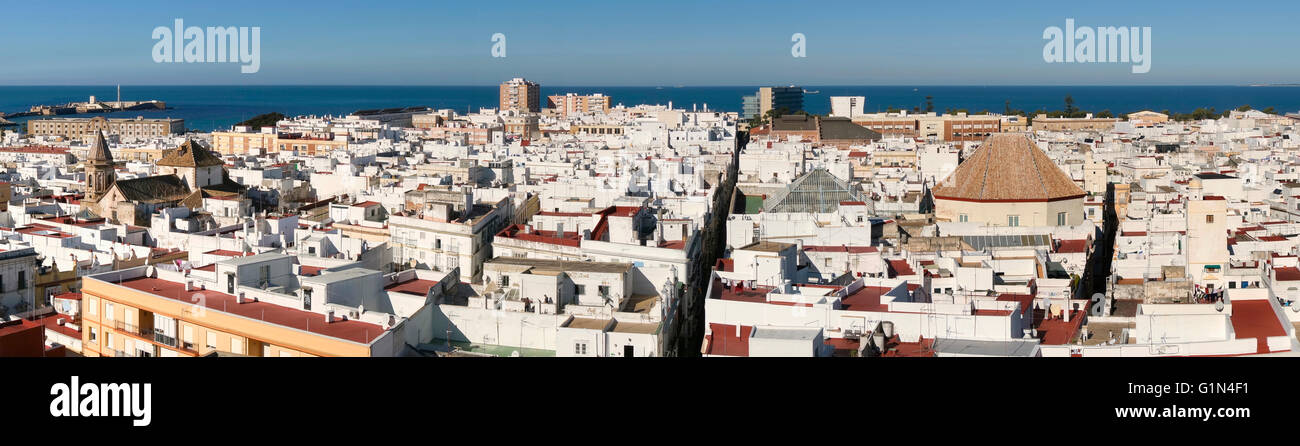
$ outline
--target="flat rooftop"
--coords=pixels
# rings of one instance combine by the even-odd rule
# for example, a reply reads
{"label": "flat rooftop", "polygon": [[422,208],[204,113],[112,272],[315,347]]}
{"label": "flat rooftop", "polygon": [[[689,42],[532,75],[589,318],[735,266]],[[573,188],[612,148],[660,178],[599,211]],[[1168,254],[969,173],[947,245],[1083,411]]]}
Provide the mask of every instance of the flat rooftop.
{"label": "flat rooftop", "polygon": [[633,265],[629,263],[601,262],[570,261],[562,260],[507,257],[498,257],[485,262],[485,264],[503,264],[532,267],[535,272],[552,271],[558,272],[569,271],[607,273],[625,273],[631,270]]}
{"label": "flat rooftop", "polygon": [[430,280],[420,279],[415,279],[389,285],[384,288],[386,291],[403,293],[420,296],[426,296],[429,289],[437,285],[439,282]]}
{"label": "flat rooftop", "polygon": [[609,319],[602,319],[579,317],[574,317],[563,326],[569,328],[584,329],[603,330],[605,326],[609,323]]}
{"label": "flat rooftop", "polygon": [[1035,326],[1038,331],[1039,337],[1043,345],[1064,345],[1070,343],[1081,328],[1085,313],[1081,310],[1072,311],[1068,322],[1061,318],[1046,317],[1046,311],[1040,309],[1034,311]]}
{"label": "flat rooftop", "polygon": [[852,294],[841,299],[841,303],[844,310],[861,311],[888,312],[888,305],[881,302],[881,297],[890,291],[890,288],[882,287],[865,286]]}
{"label": "flat rooftop", "polygon": [[938,338],[933,341],[932,350],[938,353],[969,355],[1026,357],[1031,355],[1038,344],[1035,340],[1024,340],[1016,339],[1004,341]]}
{"label": "flat rooftop", "polygon": [[769,241],[762,241],[754,243],[736,249],[741,250],[778,253],[790,247],[794,246],[793,244]]}
{"label": "flat rooftop", "polygon": [[278,260],[286,258],[292,258],[292,256],[286,254],[275,252],[267,252],[267,253],[245,256],[222,260],[217,263],[221,264],[238,266],[250,264],[254,264],[269,261]]}
{"label": "flat rooftop", "polygon": [[1232,314],[1230,318],[1236,339],[1242,339],[1257,338],[1257,353],[1267,353],[1271,352],[1267,344],[1267,338],[1275,336],[1286,336],[1286,332],[1279,319],[1273,310],[1269,301],[1265,300],[1238,300],[1232,302]]}
{"label": "flat rooftop", "polygon": [[820,334],[822,330],[818,328],[777,327],[776,327],[756,327],[750,339],[798,340],[803,340],[810,341],[816,338]]}
{"label": "flat rooftop", "polygon": [[715,355],[749,357],[749,339],[754,327],[748,326],[741,326],[713,323],[709,323],[711,333],[706,335],[703,347],[705,354]]}
{"label": "flat rooftop", "polygon": [[658,295],[635,295],[635,294],[625,298],[622,311],[637,313],[648,313],[657,301]]}
{"label": "flat rooftop", "polygon": [[616,319],[614,327],[609,331],[623,333],[653,334],[659,331],[660,324],[617,321]]}
{"label": "flat rooftop", "polygon": [[766,295],[774,289],[767,287],[746,287],[739,285],[734,285],[729,289],[724,287],[720,280],[716,280],[714,286],[716,298],[724,300],[749,302],[754,303],[767,303]]}
{"label": "flat rooftop", "polygon": [[164,298],[191,304],[196,303],[191,299],[196,295],[202,295],[204,306],[209,309],[285,327],[358,343],[368,344],[387,331],[379,325],[353,320],[326,323],[326,315],[262,302],[253,302],[237,303],[235,296],[211,290],[202,290],[186,291],[184,284],[155,278],[139,277],[115,283],[118,285]]}

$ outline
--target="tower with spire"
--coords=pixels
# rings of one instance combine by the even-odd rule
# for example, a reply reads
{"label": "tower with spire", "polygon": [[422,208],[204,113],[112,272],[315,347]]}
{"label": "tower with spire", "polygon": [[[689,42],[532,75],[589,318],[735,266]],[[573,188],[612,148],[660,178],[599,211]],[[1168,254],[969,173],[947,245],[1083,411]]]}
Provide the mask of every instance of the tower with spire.
{"label": "tower with spire", "polygon": [[96,203],[112,186],[115,180],[115,169],[113,165],[113,158],[103,132],[98,131],[84,162],[86,178],[86,202]]}

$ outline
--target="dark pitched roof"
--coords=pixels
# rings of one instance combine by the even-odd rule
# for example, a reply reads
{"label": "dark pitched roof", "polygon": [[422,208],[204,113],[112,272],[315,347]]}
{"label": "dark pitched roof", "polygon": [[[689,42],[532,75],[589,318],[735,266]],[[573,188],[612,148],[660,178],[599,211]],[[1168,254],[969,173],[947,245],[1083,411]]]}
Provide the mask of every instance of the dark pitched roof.
{"label": "dark pitched roof", "polygon": [[224,162],[210,151],[192,140],[188,140],[178,148],[165,151],[162,157],[156,164],[160,166],[179,167],[202,167],[224,165]]}
{"label": "dark pitched roof", "polygon": [[186,198],[191,193],[188,184],[175,175],[161,175],[125,180],[117,180],[114,185],[123,195],[127,200],[152,203],[175,201]]}
{"label": "dark pitched roof", "polygon": [[783,115],[773,120],[772,127],[772,131],[809,131],[818,129],[816,119],[805,114],[799,113],[793,114]]}
{"label": "dark pitched roof", "polygon": [[823,140],[870,140],[875,141],[881,139],[882,135],[880,133],[854,123],[849,118],[839,117],[825,117],[820,119],[820,138]]}
{"label": "dark pitched roof", "polygon": [[111,164],[113,160],[111,153],[108,148],[103,131],[97,132],[94,140],[88,152],[86,160],[89,161],[97,161]]}

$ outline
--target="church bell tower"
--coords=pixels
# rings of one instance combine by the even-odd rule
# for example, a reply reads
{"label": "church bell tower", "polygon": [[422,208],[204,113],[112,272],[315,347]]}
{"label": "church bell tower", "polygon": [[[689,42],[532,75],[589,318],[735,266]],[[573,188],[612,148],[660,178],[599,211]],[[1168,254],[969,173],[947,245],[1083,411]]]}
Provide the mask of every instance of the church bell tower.
{"label": "church bell tower", "polygon": [[86,202],[97,202],[111,187],[115,180],[115,172],[112,155],[109,149],[103,132],[99,130],[88,152],[84,165],[86,176]]}

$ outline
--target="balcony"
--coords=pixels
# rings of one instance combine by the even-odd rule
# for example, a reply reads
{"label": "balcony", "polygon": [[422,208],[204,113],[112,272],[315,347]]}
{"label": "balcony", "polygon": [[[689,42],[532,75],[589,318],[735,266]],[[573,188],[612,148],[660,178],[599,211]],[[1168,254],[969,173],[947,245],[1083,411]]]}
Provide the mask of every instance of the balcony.
{"label": "balcony", "polygon": [[128,324],[122,321],[114,321],[114,328],[120,332],[139,339],[143,339],[158,345],[181,351],[187,353],[196,354],[200,353],[194,347],[193,343],[187,342],[181,342],[173,336],[169,336],[151,329],[143,329],[133,324]]}

